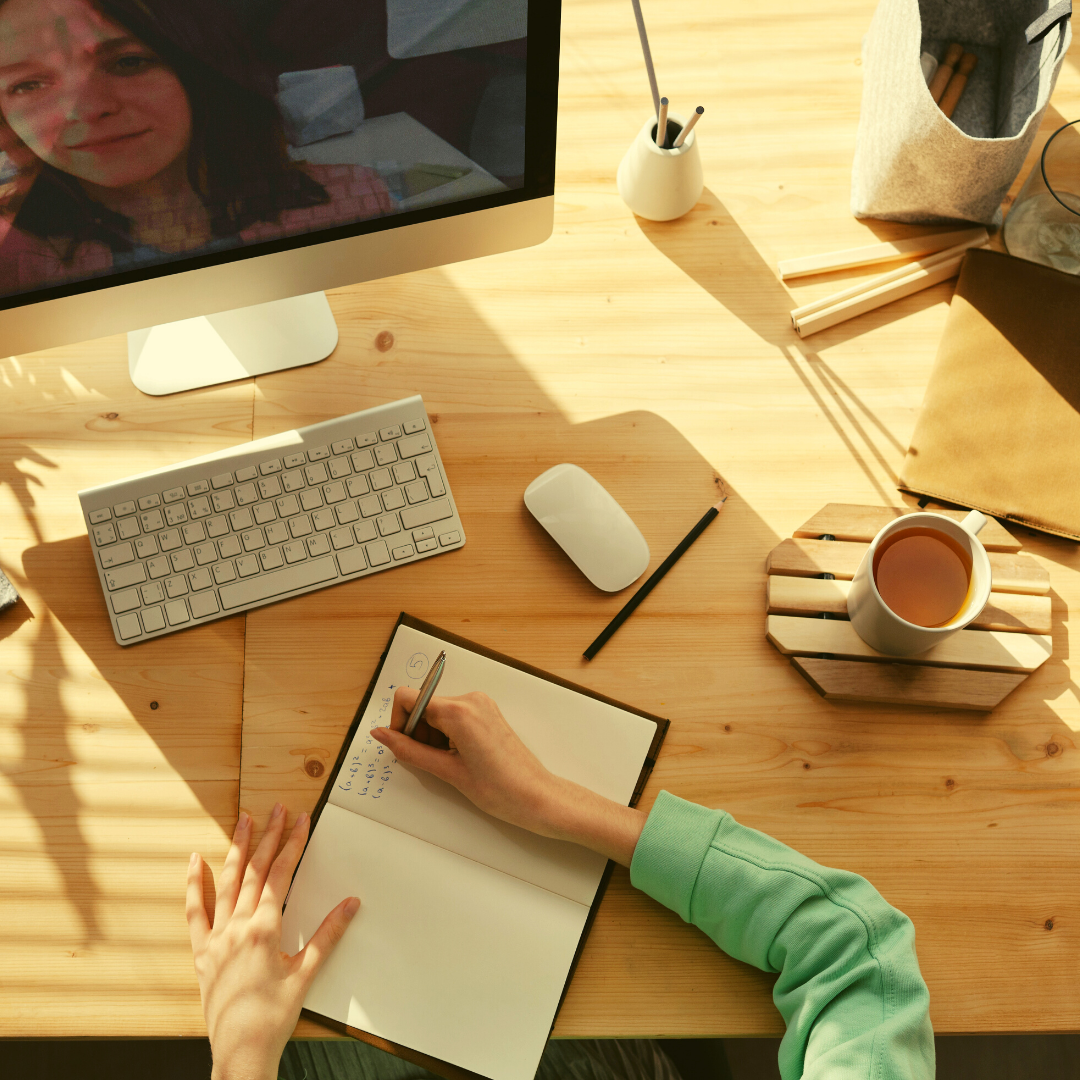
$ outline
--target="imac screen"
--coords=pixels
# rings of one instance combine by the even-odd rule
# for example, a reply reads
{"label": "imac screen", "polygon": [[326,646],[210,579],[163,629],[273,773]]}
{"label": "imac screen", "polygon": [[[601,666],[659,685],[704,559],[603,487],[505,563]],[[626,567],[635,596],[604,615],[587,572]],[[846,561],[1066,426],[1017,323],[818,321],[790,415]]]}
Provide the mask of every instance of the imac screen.
{"label": "imac screen", "polygon": [[527,0],[0,0],[0,308],[480,208],[544,194],[536,168],[527,169],[526,102],[530,68]]}

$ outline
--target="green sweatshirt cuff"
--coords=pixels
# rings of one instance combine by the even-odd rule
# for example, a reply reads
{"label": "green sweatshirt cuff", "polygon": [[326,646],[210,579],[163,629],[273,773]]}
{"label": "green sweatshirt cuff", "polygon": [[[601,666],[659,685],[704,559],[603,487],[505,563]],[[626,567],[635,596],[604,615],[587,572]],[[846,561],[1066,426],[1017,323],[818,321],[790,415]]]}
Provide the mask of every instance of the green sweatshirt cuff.
{"label": "green sweatshirt cuff", "polygon": [[684,921],[691,922],[691,902],[697,879],[706,855],[720,825],[728,815],[722,810],[712,810],[684,800],[663,790],[659,794],[647,819],[633,855],[630,870],[632,884],[665,906],[678,913]]}

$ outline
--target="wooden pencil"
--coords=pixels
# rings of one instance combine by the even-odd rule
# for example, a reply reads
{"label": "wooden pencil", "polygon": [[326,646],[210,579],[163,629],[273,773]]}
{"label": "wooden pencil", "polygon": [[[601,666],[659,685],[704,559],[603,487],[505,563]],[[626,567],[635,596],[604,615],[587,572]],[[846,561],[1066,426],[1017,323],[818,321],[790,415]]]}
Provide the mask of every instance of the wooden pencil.
{"label": "wooden pencil", "polygon": [[704,106],[698,106],[694,113],[682,129],[673,144],[673,148],[680,148],[684,143],[687,137],[697,123],[704,111]]}
{"label": "wooden pencil", "polygon": [[658,117],[656,136],[656,144],[661,148],[665,148],[669,100],[666,96],[660,99],[660,111]]}
{"label": "wooden pencil", "polygon": [[650,85],[654,108],[654,114],[658,115],[660,107],[660,97],[648,39],[640,4],[640,0],[632,0],[641,45]]}

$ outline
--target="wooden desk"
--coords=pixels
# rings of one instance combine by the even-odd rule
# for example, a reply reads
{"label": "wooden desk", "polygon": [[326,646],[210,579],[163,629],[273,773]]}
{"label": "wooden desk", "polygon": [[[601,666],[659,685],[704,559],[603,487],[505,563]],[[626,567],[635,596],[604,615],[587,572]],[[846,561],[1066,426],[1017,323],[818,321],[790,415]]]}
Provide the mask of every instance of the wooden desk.
{"label": "wooden desk", "polygon": [[[1077,792],[1080,788],[1080,702],[1068,624],[1080,605],[1080,556],[1074,543],[1022,532],[1023,542],[1049,570],[1054,604],[1054,657],[991,716],[826,704],[763,638],[764,555],[825,502],[901,504],[895,483],[948,307],[944,285],[801,342],[789,328],[788,308],[835,287],[817,280],[787,291],[774,276],[775,260],[917,231],[849,217],[848,180],[860,94],[859,43],[872,15],[869,0],[830,5],[828,16],[763,0],[750,18],[709,2],[651,6],[646,13],[665,90],[677,108],[705,104],[700,136],[708,188],[690,216],[665,226],[636,221],[615,194],[614,170],[650,105],[631,15],[622,1],[566,4],[556,234],[540,248],[340,291],[331,298],[343,335],[336,355],[318,366],[170,398],[146,399],[130,386],[121,337],[0,362],[0,562],[26,600],[0,620],[2,669],[0,902],[4,965],[0,1034],[9,1036],[198,1035],[204,1031],[182,912],[186,855],[196,848],[220,866],[238,804],[261,816],[281,792],[294,812],[313,803],[377,654],[401,608],[673,720],[645,805],[661,787],[731,812],[821,861],[863,873],[914,922],[938,1032],[1080,1030]],[[418,391],[424,394],[471,541],[461,552],[123,651],[114,644],[101,608],[75,494],[81,487]],[[555,1030],[558,1035],[776,1034],[769,977],[725,958],[699,933],[630,888],[625,873],[616,873]],[[550,464],[568,459],[589,467],[639,522],[658,562],[711,502],[718,472],[737,493],[719,521],[590,666],[579,653],[622,602],[590,588],[522,509],[524,485]],[[1043,135],[1080,113],[1080,51],[1066,61]]]}

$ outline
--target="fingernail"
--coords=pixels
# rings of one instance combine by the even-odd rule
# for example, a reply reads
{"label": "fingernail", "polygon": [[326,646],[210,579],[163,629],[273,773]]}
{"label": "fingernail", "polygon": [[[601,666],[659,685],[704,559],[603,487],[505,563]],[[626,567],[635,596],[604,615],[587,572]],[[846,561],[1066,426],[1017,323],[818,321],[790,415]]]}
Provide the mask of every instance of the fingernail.
{"label": "fingernail", "polygon": [[296,821],[296,827],[302,827],[306,825],[309,819],[309,814],[306,812],[302,812],[298,817]]}
{"label": "fingernail", "polygon": [[283,808],[281,802],[275,804],[271,816],[271,820],[276,819],[280,814]]}
{"label": "fingernail", "polygon": [[245,830],[251,823],[251,818],[247,813],[242,811],[239,815],[237,828],[240,830]]}
{"label": "fingernail", "polygon": [[359,898],[354,897],[349,900],[345,906],[344,911],[345,916],[351,919],[359,909],[361,903]]}
{"label": "fingernail", "polygon": [[197,852],[192,852],[189,862],[189,869],[193,869],[196,865],[199,857]]}

